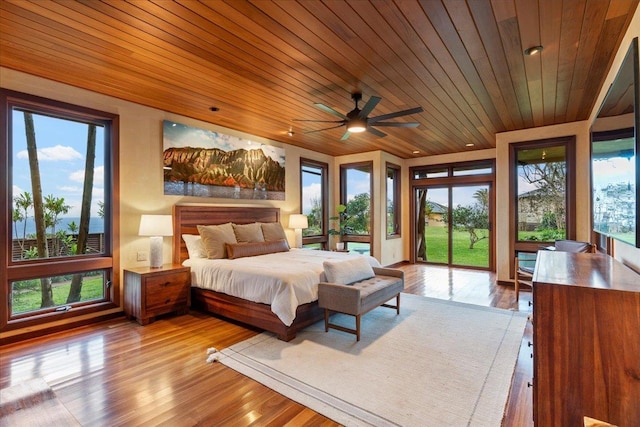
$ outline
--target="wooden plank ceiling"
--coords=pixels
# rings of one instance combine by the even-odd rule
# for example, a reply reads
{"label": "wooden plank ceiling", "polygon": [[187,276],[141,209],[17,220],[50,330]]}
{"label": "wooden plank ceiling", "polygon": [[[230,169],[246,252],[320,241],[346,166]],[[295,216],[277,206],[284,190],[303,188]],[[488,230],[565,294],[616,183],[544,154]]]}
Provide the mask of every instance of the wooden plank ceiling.
{"label": "wooden plank ceiling", "polygon": [[[587,119],[639,0],[375,0],[282,1],[108,0],[1,0],[0,5],[0,65],[111,96],[332,155],[381,150],[406,158],[495,147],[495,133]],[[296,122],[292,119],[334,120],[339,119],[313,105],[319,102],[345,114],[354,108],[351,92],[362,91],[364,104],[373,94],[382,98],[370,117],[421,106],[424,112],[393,120],[420,122],[419,128],[379,128],[388,135],[382,138],[365,131],[341,141],[345,127],[308,134],[304,132],[330,127],[327,123]],[[524,49],[539,44],[545,48],[538,56],[524,56]]]}

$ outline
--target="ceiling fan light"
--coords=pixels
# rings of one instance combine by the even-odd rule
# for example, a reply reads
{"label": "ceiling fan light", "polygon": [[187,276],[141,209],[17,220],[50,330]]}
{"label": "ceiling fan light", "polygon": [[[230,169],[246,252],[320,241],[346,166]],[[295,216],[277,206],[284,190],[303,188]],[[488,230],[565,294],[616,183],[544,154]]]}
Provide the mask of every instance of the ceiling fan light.
{"label": "ceiling fan light", "polygon": [[366,121],[365,121],[361,119],[354,119],[349,121],[347,125],[347,130],[351,133],[360,133],[365,131],[366,129]]}

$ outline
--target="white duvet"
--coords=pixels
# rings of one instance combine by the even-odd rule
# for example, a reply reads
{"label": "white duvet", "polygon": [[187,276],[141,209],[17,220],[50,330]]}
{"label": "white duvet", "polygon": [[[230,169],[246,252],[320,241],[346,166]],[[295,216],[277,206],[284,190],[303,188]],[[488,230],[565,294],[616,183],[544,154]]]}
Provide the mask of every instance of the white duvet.
{"label": "white duvet", "polygon": [[[336,252],[299,249],[292,249],[291,251],[234,259],[216,259],[196,258],[186,260],[183,264],[191,267],[192,286],[212,290],[259,303],[269,304],[273,313],[288,327],[295,318],[297,306],[317,300],[318,294],[318,283],[325,280],[323,261],[329,259],[343,259],[361,256],[352,254]],[[374,257],[366,256],[372,266],[380,267],[379,263]]]}

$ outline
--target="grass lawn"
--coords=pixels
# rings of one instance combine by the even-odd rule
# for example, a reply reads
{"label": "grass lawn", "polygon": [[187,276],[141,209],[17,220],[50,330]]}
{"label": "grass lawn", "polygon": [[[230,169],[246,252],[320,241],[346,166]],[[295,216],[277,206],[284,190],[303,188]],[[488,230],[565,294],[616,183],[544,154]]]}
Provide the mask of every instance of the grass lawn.
{"label": "grass lawn", "polygon": [[[489,253],[488,248],[489,242],[488,238],[480,241],[475,244],[473,249],[469,249],[469,233],[461,231],[454,231],[452,236],[453,248],[453,264],[458,265],[481,267],[489,267]],[[448,263],[448,237],[447,227],[426,227],[427,259],[425,261],[439,263]],[[488,230],[477,230],[479,236],[488,235]]]}
{"label": "grass lawn", "polygon": [[[39,310],[41,305],[41,293],[39,285],[39,280],[36,285],[32,289],[12,292],[12,314],[15,314]],[[103,299],[104,293],[103,276],[95,276],[93,277],[84,277],[81,294],[81,300],[84,301],[99,299]],[[70,287],[70,281],[62,283],[57,283],[53,284],[53,295],[54,305],[58,306],[66,304],[67,299]]]}

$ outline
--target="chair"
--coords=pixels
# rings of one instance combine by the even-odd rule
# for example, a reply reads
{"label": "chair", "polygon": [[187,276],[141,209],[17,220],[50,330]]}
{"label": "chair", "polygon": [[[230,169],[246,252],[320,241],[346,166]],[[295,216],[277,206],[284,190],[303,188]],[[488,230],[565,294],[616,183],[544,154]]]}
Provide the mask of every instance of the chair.
{"label": "chair", "polygon": [[[514,269],[515,273],[514,278],[516,301],[519,301],[519,293],[521,284],[532,287],[532,279],[535,266],[535,254],[522,254],[522,257],[515,257],[515,264]],[[541,249],[546,250],[553,250],[562,252],[581,253],[596,253],[596,245],[591,243],[572,240],[557,240],[553,247],[546,247]]]}

